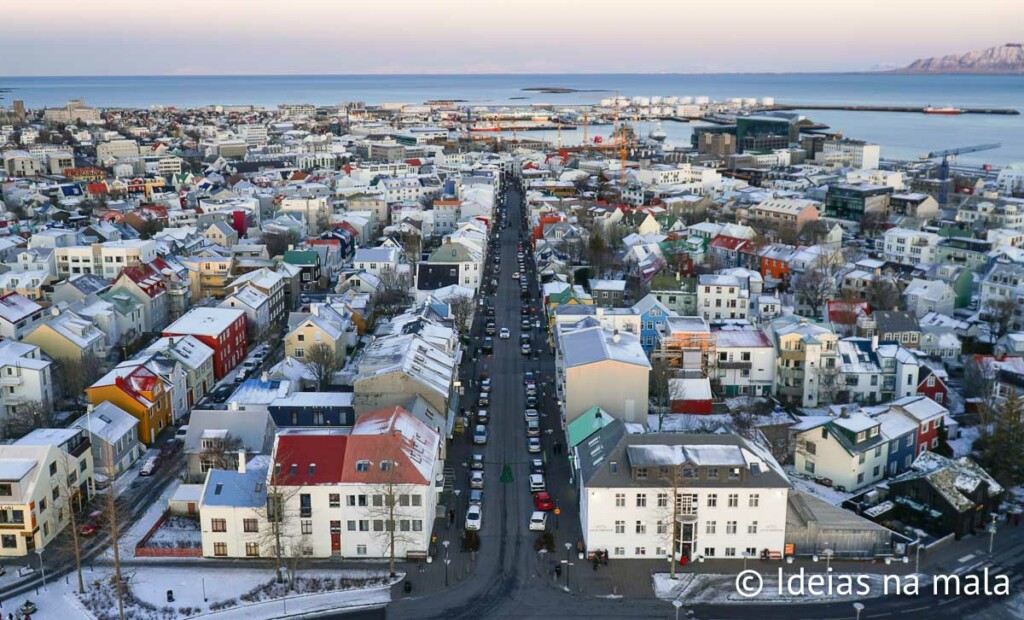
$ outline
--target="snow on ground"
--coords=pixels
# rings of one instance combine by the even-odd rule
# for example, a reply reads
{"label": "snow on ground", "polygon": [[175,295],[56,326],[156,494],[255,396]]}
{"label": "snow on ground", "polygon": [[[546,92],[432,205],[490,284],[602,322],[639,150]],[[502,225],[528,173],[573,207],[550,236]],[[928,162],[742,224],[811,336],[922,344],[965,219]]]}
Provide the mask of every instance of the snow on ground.
{"label": "snow on ground", "polygon": [[698,431],[715,432],[722,427],[728,427],[732,420],[732,416],[727,414],[692,415],[688,414],[665,414],[664,419],[664,424],[662,424],[661,416],[651,413],[648,417],[648,425],[652,431],[677,432],[691,432]]}
{"label": "snow on ground", "polygon": [[[842,595],[835,593],[818,596],[803,594],[799,595],[790,593],[785,586],[780,593],[777,570],[758,571],[762,578],[762,588],[759,595],[747,598],[738,593],[737,575],[724,574],[679,573],[674,581],[668,573],[655,573],[652,578],[656,597],[665,600],[679,599],[687,605],[696,604],[710,604],[777,603],[782,604],[836,602],[862,600],[881,596],[884,592],[882,575],[865,575],[871,592],[866,596],[857,593],[857,586],[855,582],[850,595]],[[832,577],[834,585],[832,589],[837,590],[841,575],[836,574]],[[784,572],[784,579],[794,573]],[[751,583],[742,587],[752,587]]]}
{"label": "snow on ground", "polygon": [[784,467],[794,489],[805,492],[836,506],[841,506],[842,502],[852,497],[855,493],[837,491],[833,487],[829,487],[819,484],[814,481],[796,473],[792,465],[788,465]]}
{"label": "snow on ground", "polygon": [[[274,576],[273,569],[234,569],[221,566],[204,567],[198,562],[194,568],[162,568],[158,566],[133,566],[123,568],[123,574],[129,583],[132,594],[143,604],[156,608],[143,614],[141,607],[134,607],[136,614],[132,616],[140,620],[185,618],[198,616],[229,620],[257,620],[295,614],[349,607],[369,607],[387,604],[391,599],[389,586],[296,595],[247,604],[239,599],[243,594],[272,580]],[[31,600],[38,606],[37,618],[62,618],[66,620],[94,617],[77,597],[75,579],[72,573],[67,586],[62,580],[50,584],[37,597],[34,592],[3,600],[5,610],[14,610],[26,600]],[[317,570],[299,571],[300,577],[320,577],[347,578],[386,577],[386,570]],[[109,579],[111,571],[85,572],[87,590],[97,592],[113,590],[109,585],[96,583],[99,578]],[[233,599],[237,605],[214,611],[222,602]],[[174,603],[167,603],[166,590],[174,590]],[[111,607],[116,618],[116,597]],[[207,601],[202,596],[205,585]]]}
{"label": "snow on ground", "polygon": [[201,536],[199,519],[176,515],[171,515],[154,534],[147,545],[148,546],[201,547]]}
{"label": "snow on ground", "polygon": [[980,436],[980,429],[977,425],[970,427],[960,427],[960,435],[957,439],[949,440],[949,445],[954,451],[954,457],[970,456],[973,442]]}
{"label": "snow on ground", "polygon": [[139,540],[143,537],[156,522],[159,517],[166,511],[169,499],[182,483],[180,478],[174,478],[166,487],[158,498],[152,502],[142,517],[135,522],[129,529],[121,534],[119,544],[122,553],[133,555],[135,546]]}

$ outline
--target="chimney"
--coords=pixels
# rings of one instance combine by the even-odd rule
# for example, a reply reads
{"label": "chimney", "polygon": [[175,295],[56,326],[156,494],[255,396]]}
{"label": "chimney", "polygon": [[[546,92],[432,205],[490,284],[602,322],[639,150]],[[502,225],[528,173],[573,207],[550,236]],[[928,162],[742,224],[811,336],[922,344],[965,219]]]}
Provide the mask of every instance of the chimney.
{"label": "chimney", "polygon": [[168,345],[169,347],[173,347],[174,343],[174,338],[172,337],[168,337]]}
{"label": "chimney", "polygon": [[269,380],[269,375],[267,371],[263,371],[261,375],[261,382],[266,384]]}
{"label": "chimney", "polygon": [[244,448],[240,448],[238,451],[238,464],[237,471],[242,474],[246,473],[246,452]]}
{"label": "chimney", "polygon": [[233,401],[228,404],[228,409],[232,411],[237,411],[239,410],[239,406],[237,401]]}
{"label": "chimney", "polygon": [[879,341],[879,339],[877,333],[872,336],[871,341],[871,345],[872,351],[876,351],[878,347]]}
{"label": "chimney", "polygon": [[620,343],[621,337],[619,333],[618,330],[614,330],[613,333],[612,338],[612,342],[616,344]]}
{"label": "chimney", "polygon": [[91,403],[87,405],[87,410],[86,412],[87,414],[92,413],[95,408],[95,406]]}

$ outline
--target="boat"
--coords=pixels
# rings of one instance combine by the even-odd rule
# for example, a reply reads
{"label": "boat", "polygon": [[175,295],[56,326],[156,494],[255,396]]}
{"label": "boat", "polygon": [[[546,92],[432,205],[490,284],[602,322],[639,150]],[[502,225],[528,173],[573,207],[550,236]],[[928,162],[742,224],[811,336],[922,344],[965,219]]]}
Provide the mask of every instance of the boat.
{"label": "boat", "polygon": [[667,134],[662,128],[660,123],[657,123],[653,129],[649,133],[649,138],[659,142],[663,141],[667,138]]}
{"label": "boat", "polygon": [[487,126],[476,125],[468,127],[469,131],[474,132],[497,132],[501,131],[501,128],[497,126]]}
{"label": "boat", "polygon": [[928,106],[923,109],[923,113],[927,114],[948,115],[956,115],[963,114],[964,110],[951,106],[946,106],[938,107]]}

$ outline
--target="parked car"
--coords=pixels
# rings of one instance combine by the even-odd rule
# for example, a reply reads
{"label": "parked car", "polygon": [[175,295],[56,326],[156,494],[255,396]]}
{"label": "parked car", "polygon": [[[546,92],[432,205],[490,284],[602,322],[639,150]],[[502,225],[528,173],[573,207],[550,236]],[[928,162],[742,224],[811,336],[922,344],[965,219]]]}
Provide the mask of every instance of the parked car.
{"label": "parked car", "polygon": [[534,420],[539,420],[539,414],[536,409],[526,409],[524,414],[527,422]]}
{"label": "parked car", "polygon": [[530,437],[539,437],[541,432],[539,420],[535,419],[533,420],[527,420],[526,434]]}
{"label": "parked car", "polygon": [[481,393],[478,398],[478,407],[485,408],[489,406],[489,394],[485,393]]}
{"label": "parked car", "polygon": [[85,536],[91,536],[98,532],[102,528],[103,514],[101,510],[95,510],[88,515],[86,523],[83,524],[80,529],[80,535]]}
{"label": "parked car", "polygon": [[469,506],[466,514],[465,525],[465,530],[480,530],[482,525],[482,507],[478,504],[473,504]]}
{"label": "parked car", "polygon": [[484,353],[489,353],[493,352],[493,338],[489,337],[484,337],[482,346]]}
{"label": "parked car", "polygon": [[545,531],[547,527],[547,513],[539,511],[534,511],[531,516],[529,524],[529,530],[534,531]]}
{"label": "parked car", "polygon": [[496,325],[492,322],[488,322],[485,328],[485,334],[489,336],[493,336],[496,332]]}
{"label": "parked car", "polygon": [[530,322],[529,318],[523,318],[521,321],[521,329],[528,330],[530,327]]}
{"label": "parked car", "polygon": [[528,452],[533,454],[540,453],[542,449],[541,442],[539,437],[529,437],[527,446]]}
{"label": "parked car", "polygon": [[483,471],[472,471],[470,478],[470,487],[476,489],[480,489],[484,488],[484,475]]}
{"label": "parked car", "polygon": [[144,462],[140,470],[139,475],[142,476],[152,476],[157,468],[159,462],[157,456],[151,456]]}
{"label": "parked car", "polygon": [[530,355],[531,351],[531,347],[529,343],[528,343],[521,345],[521,351],[523,355]]}
{"label": "parked car", "polygon": [[520,273],[518,272],[513,272],[512,277],[515,280],[519,280],[520,276]]}
{"label": "parked car", "polygon": [[175,438],[179,439],[183,441],[188,431],[189,427],[188,425],[184,425],[179,427],[175,433]]}
{"label": "parked car", "polygon": [[471,458],[471,466],[470,464],[472,470],[480,470],[484,469],[484,458],[482,454],[473,454]]}
{"label": "parked car", "polygon": [[484,491],[480,489],[471,489],[469,496],[469,505],[478,505],[482,506]]}
{"label": "parked car", "polygon": [[473,443],[479,445],[483,445],[487,443],[487,433],[485,425],[477,424],[474,430]]}
{"label": "parked car", "polygon": [[531,470],[531,474],[544,474],[544,464],[542,458],[532,458],[530,462]]}
{"label": "parked car", "polygon": [[541,511],[548,511],[554,509],[554,503],[549,493],[545,491],[546,492],[539,492],[534,494],[534,505],[536,510]]}
{"label": "parked car", "polygon": [[510,337],[510,332],[509,328],[501,328],[499,335],[500,339],[509,339]]}
{"label": "parked car", "polygon": [[482,424],[486,424],[489,420],[488,409],[479,409],[477,413],[477,422]]}
{"label": "parked car", "polygon": [[524,373],[524,384],[527,385],[534,383],[535,385],[535,375],[533,371],[528,371]]}
{"label": "parked car", "polygon": [[527,407],[532,408],[536,407],[538,401],[536,395],[527,395],[526,400]]}
{"label": "parked car", "polygon": [[531,492],[535,492],[542,491],[546,490],[546,487],[543,475],[541,474],[531,474],[529,478],[529,483]]}

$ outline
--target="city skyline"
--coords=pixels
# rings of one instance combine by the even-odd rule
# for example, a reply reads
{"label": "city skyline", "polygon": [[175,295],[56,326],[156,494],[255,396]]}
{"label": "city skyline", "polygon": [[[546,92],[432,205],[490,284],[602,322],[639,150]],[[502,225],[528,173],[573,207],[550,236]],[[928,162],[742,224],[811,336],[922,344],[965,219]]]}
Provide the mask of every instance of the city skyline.
{"label": "city skyline", "polygon": [[[425,74],[584,73],[777,73],[854,72],[896,68],[921,57],[963,53],[1015,40],[1022,20],[1020,5],[1010,0],[981,0],[971,5],[977,14],[986,16],[986,28],[964,30],[961,14],[952,3],[911,1],[895,4],[865,0],[852,11],[795,0],[784,0],[766,8],[763,3],[742,0],[723,8],[684,5],[668,6],[649,0],[623,5],[568,0],[552,6],[539,0],[495,1],[483,8],[466,0],[439,0],[423,4],[401,0],[349,7],[319,0],[295,0],[282,9],[255,11],[252,3],[230,0],[211,5],[189,0],[174,4],[157,3],[140,6],[127,0],[114,0],[99,14],[69,0],[54,0],[45,15],[36,6],[20,4],[5,9],[10,27],[0,44],[0,76]],[[45,18],[54,13],[62,16],[57,24]]]}

